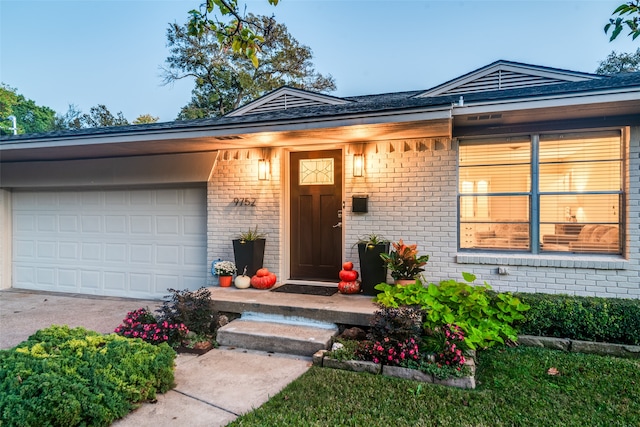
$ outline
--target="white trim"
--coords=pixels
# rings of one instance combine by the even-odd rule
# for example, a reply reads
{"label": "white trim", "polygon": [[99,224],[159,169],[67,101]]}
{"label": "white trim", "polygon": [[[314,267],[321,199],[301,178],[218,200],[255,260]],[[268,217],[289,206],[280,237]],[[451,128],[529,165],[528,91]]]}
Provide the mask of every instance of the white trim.
{"label": "white trim", "polygon": [[45,139],[38,138],[34,139],[4,140],[0,142],[0,154],[4,151],[81,146],[87,145],[116,144],[124,143],[129,144],[140,142],[169,141],[179,139],[197,139],[201,138],[209,143],[212,151],[218,149],[243,147],[242,139],[223,141],[210,141],[217,137],[238,134],[255,134],[269,132],[276,132],[318,130],[329,128],[377,124],[393,124],[416,121],[425,121],[451,118],[451,106],[439,106],[435,108],[423,109],[418,108],[410,111],[387,111],[372,113],[362,113],[336,117],[337,116],[302,118],[292,119],[286,122],[276,120],[261,122],[254,122],[219,126],[211,125],[205,127],[199,126],[198,129],[176,128],[144,132],[135,132],[129,131],[113,135],[84,135],[78,136],[70,135],[53,137]]}
{"label": "white trim", "polygon": [[0,235],[0,289],[8,289],[12,287],[12,273],[13,269],[12,262],[13,240],[13,229],[12,220],[13,216],[12,205],[12,192],[0,188],[2,194],[3,202],[0,206],[1,211],[0,214],[0,228],[2,232]]}
{"label": "white trim", "polygon": [[470,103],[467,101],[463,107],[454,106],[452,114],[454,116],[478,114],[490,112],[515,111],[533,109],[540,109],[556,107],[566,107],[580,105],[588,105],[640,100],[640,88],[633,88],[633,90],[624,90],[610,91],[599,93],[580,93],[577,97],[575,93],[549,96],[541,96],[536,98],[522,99],[510,99],[493,101]]}
{"label": "white trim", "polygon": [[526,253],[510,254],[465,253],[457,253],[456,258],[456,264],[474,264],[499,266],[503,265],[514,266],[546,267],[565,268],[582,268],[608,270],[625,270],[629,268],[629,261],[619,256],[582,256],[578,255],[566,256],[557,255],[559,256]]}
{"label": "white trim", "polygon": [[[283,150],[283,160],[284,164],[283,171],[285,184],[282,193],[285,199],[280,203],[284,210],[283,213],[282,236],[280,254],[282,254],[281,267],[281,277],[286,279],[281,280],[282,283],[288,283],[316,285],[321,284],[325,285],[333,282],[319,282],[303,280],[291,280],[291,245],[289,244],[291,236],[290,202],[291,186],[291,172],[290,157],[291,153],[313,151],[318,151],[341,150],[342,158],[342,207],[342,227],[341,260],[345,260],[345,254],[346,228],[344,224],[345,217],[344,206],[346,191],[346,178],[345,174],[346,170],[345,165],[347,148],[345,144],[329,144],[321,146],[299,146]],[[336,284],[339,280],[336,277]]]}

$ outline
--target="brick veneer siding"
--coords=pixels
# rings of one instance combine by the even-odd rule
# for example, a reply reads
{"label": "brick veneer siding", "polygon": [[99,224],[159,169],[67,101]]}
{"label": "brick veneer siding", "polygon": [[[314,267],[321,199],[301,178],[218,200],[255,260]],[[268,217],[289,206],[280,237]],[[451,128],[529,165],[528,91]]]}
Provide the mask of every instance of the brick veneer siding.
{"label": "brick veneer siding", "polygon": [[[232,241],[239,233],[258,226],[259,231],[267,234],[264,262],[264,266],[280,277],[281,260],[279,254],[281,250],[281,178],[280,165],[281,151],[271,150],[267,155],[260,150],[231,150],[219,152],[210,181],[208,182],[207,199],[208,218],[207,225],[207,251],[208,267],[209,271],[212,261],[219,258],[234,261]],[[258,159],[264,156],[270,159],[271,169],[270,179],[265,181],[258,180]],[[237,198],[255,199],[255,206],[237,206],[233,201]],[[209,272],[208,277],[209,285],[213,283],[213,277]]]}
{"label": "brick veneer siding", "polygon": [[11,193],[5,190],[0,189],[0,289],[7,289],[11,287],[11,257],[12,237],[11,214]]}
{"label": "brick veneer siding", "polygon": [[[402,238],[408,243],[417,243],[420,251],[431,256],[424,276],[430,281],[461,277],[463,271],[474,273],[479,284],[486,280],[495,290],[572,294],[579,295],[630,298],[640,298],[640,127],[633,127],[630,132],[629,163],[627,170],[627,198],[625,256],[538,255],[465,252],[457,252],[456,162],[457,150],[456,142],[445,139],[429,139],[371,144],[364,146],[366,170],[365,178],[353,178],[350,170],[346,170],[345,247],[346,258],[358,263],[357,248],[352,247],[359,237],[370,233],[381,234],[393,241]],[[351,198],[352,194],[369,194],[369,214],[356,214],[351,212]],[[362,148],[354,147],[347,152],[346,166],[351,168],[353,152]],[[508,274],[498,274],[498,267],[506,267]]]}
{"label": "brick veneer siding", "polygon": [[[343,219],[345,241],[344,257],[359,266],[356,244],[359,236],[374,233],[380,234],[393,241],[403,238],[407,243],[417,243],[420,251],[431,256],[424,276],[430,281],[461,277],[462,272],[475,273],[478,284],[487,281],[495,290],[554,293],[629,298],[640,298],[640,127],[632,127],[630,133],[626,189],[627,198],[625,256],[542,255],[459,252],[457,248],[457,142],[446,138],[434,138],[349,145],[345,149],[345,205]],[[256,225],[268,234],[264,265],[280,276],[285,264],[280,254],[286,253],[282,238],[284,223],[283,195],[284,189],[281,173],[283,150],[271,151],[271,177],[269,181],[257,181],[257,159],[263,154],[259,151],[235,150],[221,152],[208,187],[208,259],[233,259],[231,240],[238,233]],[[367,194],[369,198],[369,213],[352,213],[351,197],[355,194]],[[365,176],[353,178],[353,153],[365,153]],[[237,208],[232,202],[235,197],[256,198],[256,207]],[[506,267],[508,274],[498,274],[498,267]]]}

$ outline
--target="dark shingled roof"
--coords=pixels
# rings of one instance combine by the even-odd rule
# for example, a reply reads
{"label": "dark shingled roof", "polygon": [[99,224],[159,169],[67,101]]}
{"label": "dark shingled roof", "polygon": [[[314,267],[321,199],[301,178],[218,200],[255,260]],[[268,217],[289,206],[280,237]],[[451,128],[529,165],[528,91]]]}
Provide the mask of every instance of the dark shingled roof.
{"label": "dark shingled roof", "polygon": [[[347,117],[351,115],[357,115],[445,107],[457,102],[461,94],[442,96],[416,98],[425,90],[372,95],[347,97],[342,98],[353,102],[341,105],[311,106],[231,117],[225,117],[112,127],[93,128],[1,137],[0,140],[18,141],[22,139],[44,139],[60,137],[73,137],[138,133],[187,130],[196,130],[200,128],[221,127],[245,124],[257,124],[271,122],[303,121],[307,119],[324,117],[331,118]],[[583,93],[590,93],[635,87],[640,87],[640,72],[636,72],[592,79],[584,81],[562,83],[531,87],[464,94],[464,103],[512,100]]]}

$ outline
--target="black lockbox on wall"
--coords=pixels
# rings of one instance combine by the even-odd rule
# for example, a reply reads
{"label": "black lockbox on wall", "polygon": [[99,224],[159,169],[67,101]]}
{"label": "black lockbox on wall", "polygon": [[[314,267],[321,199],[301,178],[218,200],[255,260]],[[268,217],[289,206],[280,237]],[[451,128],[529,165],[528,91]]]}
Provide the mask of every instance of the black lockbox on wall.
{"label": "black lockbox on wall", "polygon": [[352,212],[357,213],[367,213],[368,211],[368,195],[353,195],[352,198]]}

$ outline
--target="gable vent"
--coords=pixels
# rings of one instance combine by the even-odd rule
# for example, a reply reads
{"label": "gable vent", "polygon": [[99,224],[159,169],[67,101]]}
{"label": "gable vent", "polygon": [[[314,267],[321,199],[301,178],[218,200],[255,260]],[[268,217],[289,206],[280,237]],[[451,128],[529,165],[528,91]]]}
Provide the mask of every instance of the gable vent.
{"label": "gable vent", "polygon": [[284,110],[301,107],[312,106],[325,106],[326,103],[285,93],[280,96],[271,100],[268,102],[254,108],[250,113],[259,113]]}
{"label": "gable vent", "polygon": [[490,91],[512,89],[546,85],[567,82],[563,80],[547,77],[524,74],[505,70],[498,70],[494,72],[442,93],[440,95],[451,95],[471,93]]}

